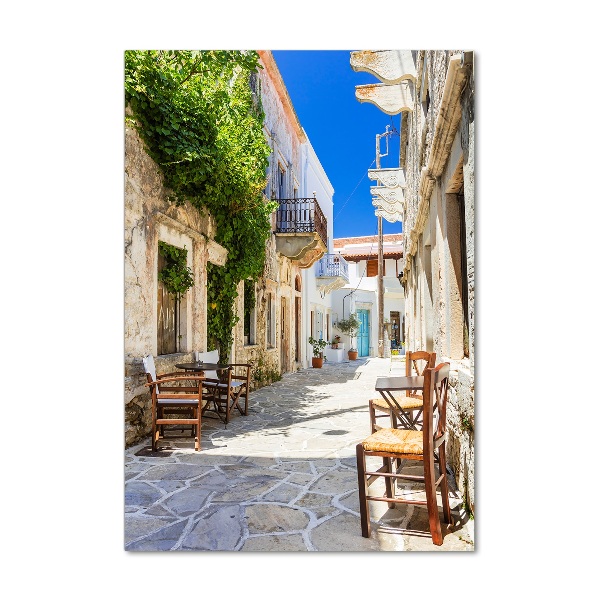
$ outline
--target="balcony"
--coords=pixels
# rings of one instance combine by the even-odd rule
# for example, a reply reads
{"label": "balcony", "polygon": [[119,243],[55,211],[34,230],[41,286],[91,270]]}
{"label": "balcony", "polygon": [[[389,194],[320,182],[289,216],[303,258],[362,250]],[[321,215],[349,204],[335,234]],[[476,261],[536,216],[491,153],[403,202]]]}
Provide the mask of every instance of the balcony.
{"label": "balcony", "polygon": [[339,254],[327,254],[319,260],[316,266],[316,270],[315,274],[318,290],[324,295],[340,288],[349,283],[348,264],[346,260]]}
{"label": "balcony", "polygon": [[276,250],[297,263],[300,268],[309,268],[324,255],[327,249],[327,222],[318,203],[316,198],[293,198],[291,199],[278,199],[279,207],[276,213]]}

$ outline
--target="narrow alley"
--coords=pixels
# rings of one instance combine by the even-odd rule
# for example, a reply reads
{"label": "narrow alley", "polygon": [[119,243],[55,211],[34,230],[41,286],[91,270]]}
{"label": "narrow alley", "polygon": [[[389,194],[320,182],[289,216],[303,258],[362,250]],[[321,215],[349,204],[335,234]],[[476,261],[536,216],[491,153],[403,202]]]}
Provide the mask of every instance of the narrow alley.
{"label": "narrow alley", "polygon": [[[361,536],[356,467],[356,444],[369,435],[368,399],[376,395],[374,388],[376,377],[404,373],[404,362],[398,358],[368,358],[359,360],[325,364],[322,369],[305,369],[283,376],[282,380],[250,393],[249,416],[236,415],[226,426],[216,418],[203,418],[201,452],[194,452],[193,437],[169,437],[161,442],[161,451],[152,454],[149,438],[125,451],[125,549],[133,551],[173,550],[272,551],[472,551],[474,544],[473,522],[465,511],[454,481],[450,476],[450,501],[454,526],[442,526],[444,541],[442,546],[434,546],[429,533],[426,506],[399,505],[390,510],[384,502],[372,503],[372,534],[368,539]],[[424,496],[422,484],[411,484],[415,497]]]}

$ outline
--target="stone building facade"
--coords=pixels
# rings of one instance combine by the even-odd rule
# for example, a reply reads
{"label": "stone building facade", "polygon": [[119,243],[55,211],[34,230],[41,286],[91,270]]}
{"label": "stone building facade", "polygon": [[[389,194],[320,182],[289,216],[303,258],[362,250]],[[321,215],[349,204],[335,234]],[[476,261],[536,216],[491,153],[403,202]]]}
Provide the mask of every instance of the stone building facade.
{"label": "stone building facade", "polygon": [[[236,362],[251,362],[255,367],[255,387],[274,380],[281,374],[297,370],[295,325],[293,309],[301,288],[297,282],[301,277],[299,265],[277,251],[276,226],[276,213],[272,214],[272,232],[267,244],[264,274],[254,284],[255,307],[250,313],[250,324],[244,317],[245,298],[243,281],[239,286],[235,313],[241,318],[235,328],[232,356]],[[262,68],[252,83],[256,93],[260,96],[265,114],[263,129],[271,150],[265,192],[266,197],[276,199],[298,196],[301,178],[301,144],[307,140],[297,118],[286,90],[271,53],[267,51],[260,51]]]}
{"label": "stone building facade", "polygon": [[[175,363],[193,359],[193,351],[205,351],[207,326],[206,293],[206,262],[223,265],[227,258],[227,251],[214,241],[215,225],[208,211],[202,212],[188,204],[178,207],[167,200],[168,191],[163,184],[163,178],[158,167],[145,151],[144,144],[135,130],[127,125],[125,132],[125,181],[124,202],[125,206],[124,319],[125,387],[125,443],[130,445],[149,433],[151,425],[151,404],[141,358],[152,353],[159,373],[175,371]],[[159,284],[158,280],[159,240],[187,251],[187,264],[193,274],[195,284],[185,295],[180,303],[179,338],[176,352],[161,355],[158,350],[158,306]]]}
{"label": "stone building facade", "polygon": [[[160,170],[145,151],[143,142],[135,130],[127,126],[125,133],[125,443],[130,446],[149,434],[151,426],[151,404],[141,357],[153,354],[158,373],[177,371],[174,364],[193,360],[193,351],[207,351],[207,262],[223,266],[227,259],[227,251],[214,241],[215,231],[214,220],[208,211],[200,211],[188,204],[179,207],[169,202]],[[253,366],[252,388],[260,387],[306,365],[307,325],[309,311],[308,288],[315,287],[314,276],[307,286],[305,274],[326,251],[329,224],[323,218],[325,231],[319,237],[314,231],[279,234],[277,224],[281,217],[276,211],[272,216],[272,233],[266,244],[266,261],[263,275],[252,282],[240,282],[235,307],[239,320],[235,327],[229,361],[239,363],[250,362]],[[302,198],[308,195],[307,184],[315,188],[313,171],[321,169],[306,135],[300,124],[271,52],[259,51],[263,69],[251,78],[250,85],[261,99],[265,113],[264,132],[272,151],[266,176],[265,197],[277,200]],[[173,351],[161,352],[157,320],[160,304],[161,285],[158,280],[159,262],[159,241],[187,250],[187,264],[193,274],[195,285],[185,294],[180,303],[177,346]],[[326,214],[332,214],[332,190],[323,171],[319,176],[324,183]]]}
{"label": "stone building facade", "polygon": [[[315,246],[313,237],[298,233],[280,234],[277,227],[277,213],[272,214],[272,234],[267,242],[266,263],[263,276],[250,285],[254,287],[249,293],[255,297],[254,308],[246,315],[245,305],[248,300],[245,293],[248,289],[243,282],[239,284],[236,314],[241,318],[235,328],[232,356],[236,362],[252,362],[255,370],[255,388],[270,382],[282,374],[295,371],[306,365],[307,326],[306,317],[310,308],[307,298],[307,280],[305,274],[325,252],[327,240],[321,241]],[[271,51],[259,51],[262,68],[252,82],[253,89],[260,97],[265,114],[264,132],[272,152],[269,159],[265,191],[266,197],[277,201],[298,199],[299,203],[312,192],[307,191],[309,169],[316,167],[308,158],[314,152],[298,118]],[[316,201],[332,205],[332,189],[329,197],[319,197]]]}
{"label": "stone building facade", "polygon": [[474,463],[475,312],[474,307],[474,212],[475,200],[474,177],[474,86],[473,53],[456,50],[430,51],[366,51],[351,54],[352,69],[373,73],[383,83],[357,87],[357,99],[373,103],[389,114],[402,113],[400,155],[400,167],[404,174],[403,206],[404,262],[401,280],[405,290],[406,328],[407,348],[436,351],[438,361],[451,362],[451,391],[448,415],[448,459],[471,512],[475,508]]}

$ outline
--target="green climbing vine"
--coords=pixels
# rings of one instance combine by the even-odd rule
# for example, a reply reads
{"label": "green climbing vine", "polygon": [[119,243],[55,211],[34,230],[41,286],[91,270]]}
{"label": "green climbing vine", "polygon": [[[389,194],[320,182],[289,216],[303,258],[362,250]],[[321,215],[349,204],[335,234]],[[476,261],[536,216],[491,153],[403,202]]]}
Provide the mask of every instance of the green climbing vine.
{"label": "green climbing vine", "polygon": [[125,83],[126,103],[132,114],[126,118],[127,124],[137,129],[150,155],[163,172],[165,185],[171,192],[170,200],[179,205],[188,202],[197,208],[207,207],[217,223],[215,241],[227,249],[228,257],[225,266],[207,264],[208,330],[208,349],[219,348],[222,360],[227,360],[234,327],[238,320],[234,307],[239,282],[262,274],[265,257],[265,243],[271,233],[270,216],[277,205],[264,199],[265,176],[270,150],[263,132],[264,117],[256,73],[260,67],[258,53],[251,51],[170,51],[125,51]]}
{"label": "green climbing vine", "polygon": [[255,282],[251,279],[246,279],[244,282],[244,335],[250,335],[250,320],[252,311],[255,307],[256,301]]}
{"label": "green climbing vine", "polygon": [[159,250],[159,254],[164,257],[166,262],[165,266],[158,274],[158,279],[163,282],[168,291],[175,296],[178,301],[194,284],[194,280],[192,271],[187,265],[187,248],[178,248],[159,240],[158,244]]}

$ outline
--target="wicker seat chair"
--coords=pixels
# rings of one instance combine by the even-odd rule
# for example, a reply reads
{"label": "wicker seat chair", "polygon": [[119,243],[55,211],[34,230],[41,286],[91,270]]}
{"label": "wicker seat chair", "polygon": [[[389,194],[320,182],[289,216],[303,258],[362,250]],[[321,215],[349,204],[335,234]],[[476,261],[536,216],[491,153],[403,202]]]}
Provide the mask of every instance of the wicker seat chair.
{"label": "wicker seat chair", "polygon": [[[399,418],[382,396],[369,400],[369,409],[371,429],[373,433],[382,427],[376,421],[382,417],[390,419],[391,428],[403,427],[403,422],[407,422],[414,428],[420,428],[422,424],[423,396],[420,392],[406,391],[406,395],[395,399],[403,412],[403,418]],[[436,352],[416,351],[412,352],[406,351],[406,376],[422,375],[425,368],[433,368],[435,364]]]}
{"label": "wicker seat chair", "polygon": [[[396,504],[414,504],[427,506],[430,531],[434,545],[441,545],[443,541],[438,509],[436,490],[440,486],[442,499],[444,522],[452,523],[450,510],[446,469],[446,413],[450,364],[442,362],[438,367],[425,369],[424,375],[423,408],[423,427],[422,431],[392,428],[380,428],[356,446],[360,514],[363,537],[370,537],[371,529],[369,501],[386,501],[392,510]],[[394,492],[396,481],[401,479],[424,483],[426,500],[415,500],[410,497],[398,497]],[[405,474],[395,471],[392,467],[392,462],[404,459],[423,462],[423,475]],[[384,477],[386,492],[384,496],[369,496],[369,486],[380,477]],[[366,471],[366,456],[380,456],[383,460],[383,466],[376,471]],[[435,474],[436,452],[439,469],[439,477]]]}

